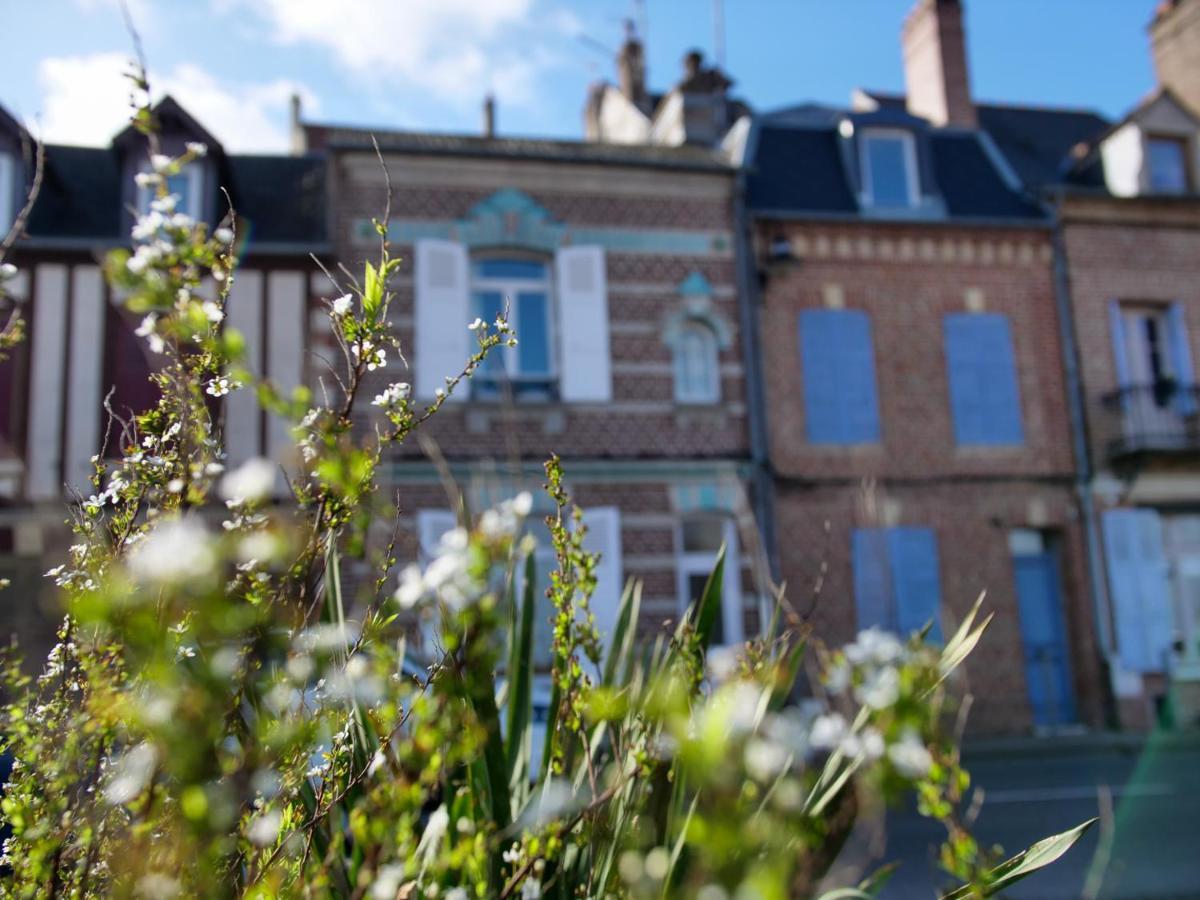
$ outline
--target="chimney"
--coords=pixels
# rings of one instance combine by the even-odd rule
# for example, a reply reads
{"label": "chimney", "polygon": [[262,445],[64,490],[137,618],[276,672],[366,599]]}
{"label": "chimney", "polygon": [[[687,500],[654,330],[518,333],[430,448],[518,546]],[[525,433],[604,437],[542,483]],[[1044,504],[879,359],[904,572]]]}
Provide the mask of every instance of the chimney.
{"label": "chimney", "polygon": [[1200,116],[1200,4],[1194,0],[1165,0],[1159,4],[1149,28],[1153,58],[1159,84],[1173,93],[1196,114]]}
{"label": "chimney", "polygon": [[490,139],[495,137],[495,130],[496,110],[495,97],[491,94],[487,94],[484,99],[482,120],[483,126],[483,136]]}
{"label": "chimney", "polygon": [[977,126],[977,117],[970,90],[962,6],[960,0],[919,0],[904,22],[902,37],[908,111],[939,126],[948,125],[972,128]]}
{"label": "chimney", "polygon": [[300,94],[293,92],[290,98],[290,150],[293,155],[302,155],[307,152],[307,142],[303,124],[301,120],[302,114],[302,102]]}
{"label": "chimney", "polygon": [[647,99],[645,79],[646,75],[644,52],[643,45],[638,37],[632,20],[626,20],[625,25],[626,36],[616,60],[619,90],[634,105],[641,108]]}

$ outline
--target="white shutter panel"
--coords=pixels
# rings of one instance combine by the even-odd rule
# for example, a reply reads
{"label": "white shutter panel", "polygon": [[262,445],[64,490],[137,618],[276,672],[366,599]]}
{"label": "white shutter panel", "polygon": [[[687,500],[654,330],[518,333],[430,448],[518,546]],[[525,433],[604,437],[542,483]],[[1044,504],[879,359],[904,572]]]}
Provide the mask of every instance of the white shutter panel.
{"label": "white shutter panel", "polygon": [[448,510],[438,509],[434,510],[420,510],[417,514],[417,527],[420,552],[425,564],[437,555],[438,546],[444,534],[456,527],[457,523],[455,515]]}
{"label": "white shutter panel", "polygon": [[726,525],[726,550],[722,589],[724,637],[727,644],[741,643],[744,639],[745,621],[741,591],[742,577],[738,546],[738,534],[735,520],[730,519]]}
{"label": "white shutter panel", "polygon": [[585,509],[584,520],[587,530],[584,540],[584,549],[588,552],[602,554],[596,570],[596,589],[590,601],[605,658],[609,650],[619,611],[620,600],[623,588],[623,571],[621,545],[620,511],[615,507],[598,507]]}
{"label": "white shutter panel", "polygon": [[[460,372],[465,365],[472,350],[469,330],[469,294],[467,253],[462,245],[445,240],[427,239],[418,241],[415,246],[415,361],[414,390],[419,399],[433,399],[437,388],[445,388],[445,379]],[[452,396],[453,401],[466,399],[466,385],[461,385]]]}
{"label": "white shutter panel", "polygon": [[605,257],[604,249],[597,245],[562,248],[556,255],[556,276],[559,316],[561,374],[560,385],[562,399],[568,402],[609,402],[612,397],[612,387]]}

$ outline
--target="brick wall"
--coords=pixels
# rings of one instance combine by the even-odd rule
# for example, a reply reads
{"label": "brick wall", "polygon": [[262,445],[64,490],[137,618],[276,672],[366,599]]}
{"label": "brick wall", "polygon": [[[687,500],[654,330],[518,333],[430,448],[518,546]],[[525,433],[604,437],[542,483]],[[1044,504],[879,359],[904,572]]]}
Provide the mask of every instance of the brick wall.
{"label": "brick wall", "polygon": [[[805,477],[926,477],[930,475],[984,476],[1008,473],[1069,478],[1073,464],[1047,233],[919,228],[896,226],[801,226],[789,230],[799,262],[771,268],[762,304],[762,331],[773,464],[780,472]],[[802,369],[798,345],[798,315],[802,309],[823,307],[829,286],[835,286],[847,309],[865,310],[871,317],[882,440],[879,445],[845,448],[807,445],[805,434]],[[979,291],[985,311],[1007,314],[1011,323],[1025,437],[1020,448],[955,447],[943,345],[943,315],[967,311],[967,291]],[[763,228],[764,241],[780,233],[777,227]]]}

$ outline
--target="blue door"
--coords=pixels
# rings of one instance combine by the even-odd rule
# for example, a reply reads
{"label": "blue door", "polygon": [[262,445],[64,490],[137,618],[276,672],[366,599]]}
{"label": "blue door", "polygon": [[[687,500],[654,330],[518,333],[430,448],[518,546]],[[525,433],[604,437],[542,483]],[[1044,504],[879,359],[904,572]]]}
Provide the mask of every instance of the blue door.
{"label": "blue door", "polygon": [[1075,723],[1076,715],[1062,609],[1058,565],[1053,553],[1014,555],[1015,580],[1026,667],[1026,680],[1035,726],[1056,726]]}

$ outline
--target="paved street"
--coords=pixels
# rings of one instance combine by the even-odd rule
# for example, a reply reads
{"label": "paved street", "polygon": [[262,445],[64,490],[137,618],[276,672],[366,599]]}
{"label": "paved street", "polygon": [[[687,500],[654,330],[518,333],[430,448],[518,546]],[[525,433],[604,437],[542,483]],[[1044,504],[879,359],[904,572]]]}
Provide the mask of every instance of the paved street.
{"label": "paved street", "polygon": [[[1160,898],[1200,898],[1200,741],[1154,737],[1142,746],[1114,745],[1089,746],[1083,739],[1039,745],[1030,741],[973,752],[965,762],[986,795],[975,831],[982,843],[1000,843],[1010,854],[1036,840],[1098,815],[1103,819],[1064,859],[1011,889],[1003,896],[1028,900],[1075,900],[1080,897],[1149,900]],[[945,880],[938,872],[934,855],[942,830],[909,810],[888,814],[886,830],[863,828],[843,855],[848,864],[874,854],[878,860],[902,860],[902,865],[882,896],[887,900],[936,897]],[[1105,814],[1103,793],[1111,793],[1111,814]]]}

